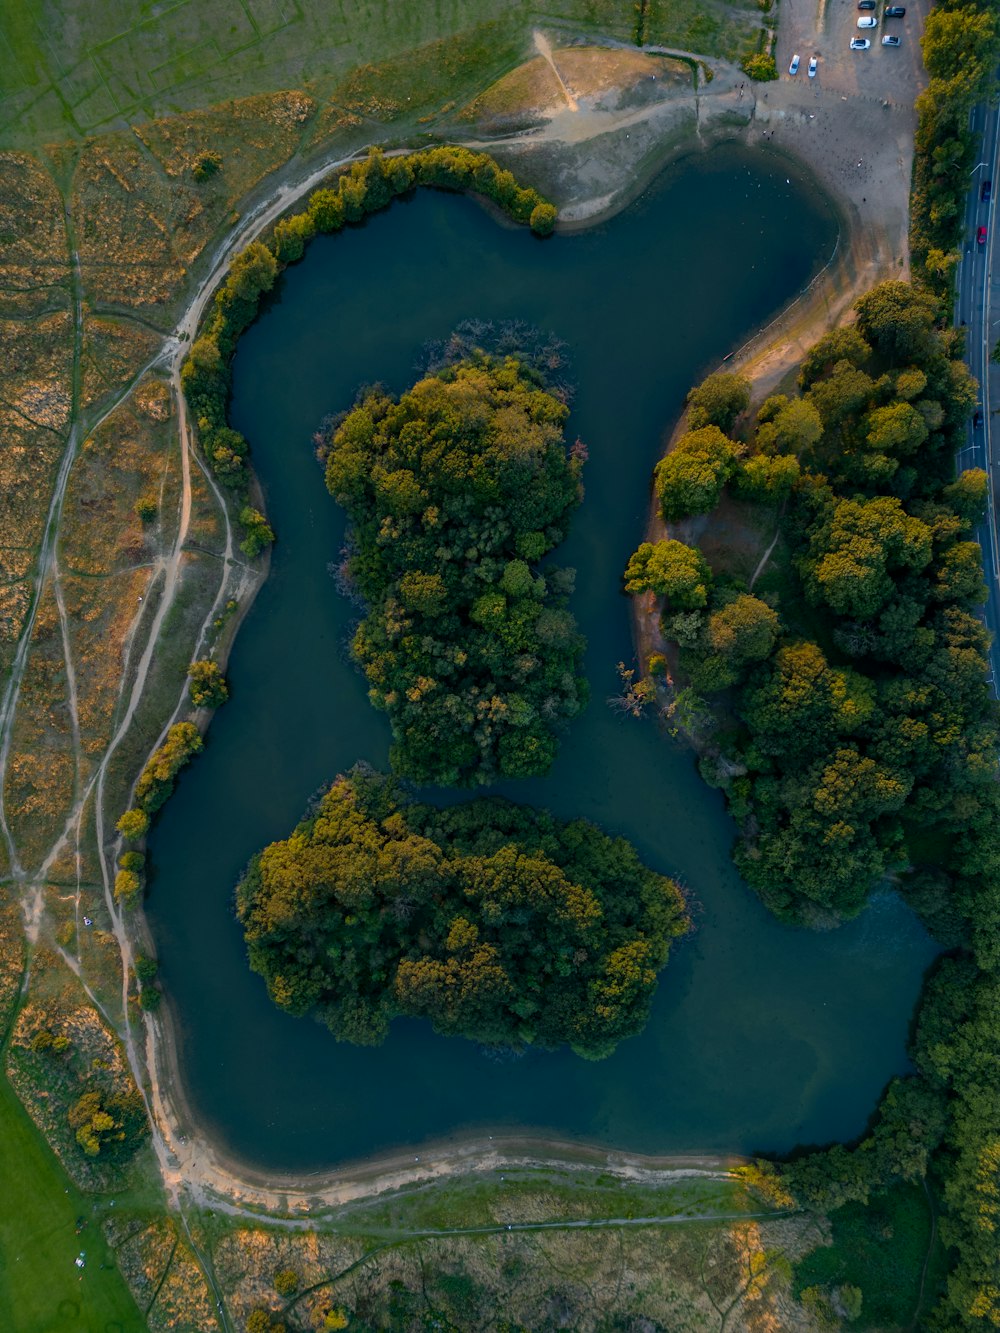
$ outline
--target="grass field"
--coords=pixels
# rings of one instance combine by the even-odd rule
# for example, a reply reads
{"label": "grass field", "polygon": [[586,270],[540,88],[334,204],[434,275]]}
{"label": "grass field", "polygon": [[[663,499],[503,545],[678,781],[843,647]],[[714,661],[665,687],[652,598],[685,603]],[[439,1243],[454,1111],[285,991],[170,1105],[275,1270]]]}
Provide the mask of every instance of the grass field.
{"label": "grass field", "polygon": [[[0,1327],[13,1333],[135,1333],[146,1326],[103,1238],[92,1198],[84,1196],[70,1183],[18,1101],[5,1077],[0,1076],[0,1180],[4,1181],[0,1221]],[[73,1263],[82,1250],[87,1254],[83,1271]],[[80,1217],[88,1223],[79,1235],[75,1229]],[[111,1203],[102,1199],[99,1206],[102,1211]]]}
{"label": "grass field", "polygon": [[[532,27],[634,39],[637,7],[632,0],[431,0],[403,5],[389,0],[210,0],[176,0],[168,5],[142,0],[127,7],[87,0],[0,0],[0,144],[26,146],[65,137],[80,138],[166,114],[212,105],[226,99],[285,88],[306,87],[324,97],[352,72],[490,24],[492,41],[476,60],[482,87],[530,53]],[[734,57],[760,29],[761,13],[752,0],[655,0],[648,6],[646,41]]]}

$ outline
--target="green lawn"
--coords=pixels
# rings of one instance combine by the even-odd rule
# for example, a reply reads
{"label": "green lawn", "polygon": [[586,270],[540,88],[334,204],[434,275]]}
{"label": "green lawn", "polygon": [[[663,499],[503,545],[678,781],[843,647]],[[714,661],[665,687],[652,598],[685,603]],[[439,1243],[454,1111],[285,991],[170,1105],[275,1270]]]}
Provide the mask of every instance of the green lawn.
{"label": "green lawn", "polygon": [[[99,1220],[93,1213],[94,1199],[81,1194],[70,1182],[19,1103],[7,1080],[0,1076],[0,1180],[3,1186],[0,1207],[0,1328],[11,1333],[140,1333],[146,1326],[102,1236]],[[73,1261],[82,1250],[86,1253],[85,1268],[79,1271]],[[76,1234],[77,1218],[88,1220],[80,1235]]]}

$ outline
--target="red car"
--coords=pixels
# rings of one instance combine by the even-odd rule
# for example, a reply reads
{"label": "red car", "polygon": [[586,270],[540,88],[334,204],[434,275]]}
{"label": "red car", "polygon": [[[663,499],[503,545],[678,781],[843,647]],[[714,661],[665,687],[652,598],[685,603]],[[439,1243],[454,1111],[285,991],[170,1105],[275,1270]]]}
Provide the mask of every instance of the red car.
{"label": "red car", "polygon": [[984,224],[978,227],[977,236],[977,241],[979,245],[984,245],[987,237],[987,228]]}

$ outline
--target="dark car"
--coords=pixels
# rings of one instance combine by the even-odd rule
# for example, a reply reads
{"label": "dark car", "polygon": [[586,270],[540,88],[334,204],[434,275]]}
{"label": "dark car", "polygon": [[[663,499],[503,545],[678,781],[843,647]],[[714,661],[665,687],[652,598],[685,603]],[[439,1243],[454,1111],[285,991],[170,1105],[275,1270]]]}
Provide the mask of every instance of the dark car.
{"label": "dark car", "polygon": [[890,6],[885,9],[884,14],[884,18],[901,18],[905,17],[906,9],[902,6]]}
{"label": "dark car", "polygon": [[981,201],[985,203],[989,202],[991,198],[992,186],[992,180],[985,180],[982,185],[981,190]]}
{"label": "dark car", "polygon": [[977,236],[977,243],[981,246],[985,245],[987,237],[987,228],[984,224],[978,227]]}
{"label": "dark car", "polygon": [[865,11],[872,11],[876,9],[876,0],[858,0],[858,9]]}
{"label": "dark car", "polygon": [[982,426],[983,420],[983,416],[981,411],[977,410],[974,415],[973,420],[973,428],[978,429]]}

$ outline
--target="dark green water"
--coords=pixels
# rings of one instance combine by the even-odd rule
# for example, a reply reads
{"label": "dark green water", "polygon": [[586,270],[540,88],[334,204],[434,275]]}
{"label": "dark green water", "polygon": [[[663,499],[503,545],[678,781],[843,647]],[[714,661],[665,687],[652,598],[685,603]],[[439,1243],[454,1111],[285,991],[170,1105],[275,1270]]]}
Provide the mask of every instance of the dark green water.
{"label": "dark green water", "polygon": [[[234,423],[248,435],[278,538],[270,577],[241,631],[229,666],[233,698],[213,722],[205,752],[185,775],[154,830],[148,907],[179,1026],[186,1091],[200,1121],[228,1150],[262,1167],[307,1170],[468,1131],[539,1131],[643,1152],[777,1149],[859,1134],[887,1078],[904,1068],[907,1020],[934,947],[898,900],[884,895],[857,922],[830,934],[797,933],[775,923],[738,879],[728,859],[734,832],[719,796],[699,782],[689,753],[665,743],[652,726],[614,718],[603,701],[616,686],[615,663],[633,655],[620,573],[644,526],[651,468],[690,383],[796,293],[833,249],[836,227],[821,198],[783,164],[725,147],[678,165],[625,213],[594,231],[544,242],[495,224],[471,200],[426,192],[347,234],[318,240],[239,347],[235,371]],[[231,904],[233,886],[251,852],[289,831],[316,787],[361,758],[384,766],[389,731],[343,651],[354,610],[337,596],[326,568],[340,553],[344,517],[325,492],[309,439],[322,415],[349,406],[360,383],[380,379],[396,392],[410,383],[422,346],[470,317],[521,319],[556,333],[569,347],[579,388],[569,429],[590,446],[586,497],[560,561],[578,567],[574,610],[589,641],[590,708],[569,735],[548,779],[507,785],[506,794],[595,822],[634,841],[650,865],[683,878],[693,895],[697,932],[674,949],[646,1032],[597,1065],[562,1052],[495,1064],[469,1042],[435,1037],[422,1022],[400,1022],[378,1051],[339,1045],[319,1025],[279,1014],[248,967]]]}

